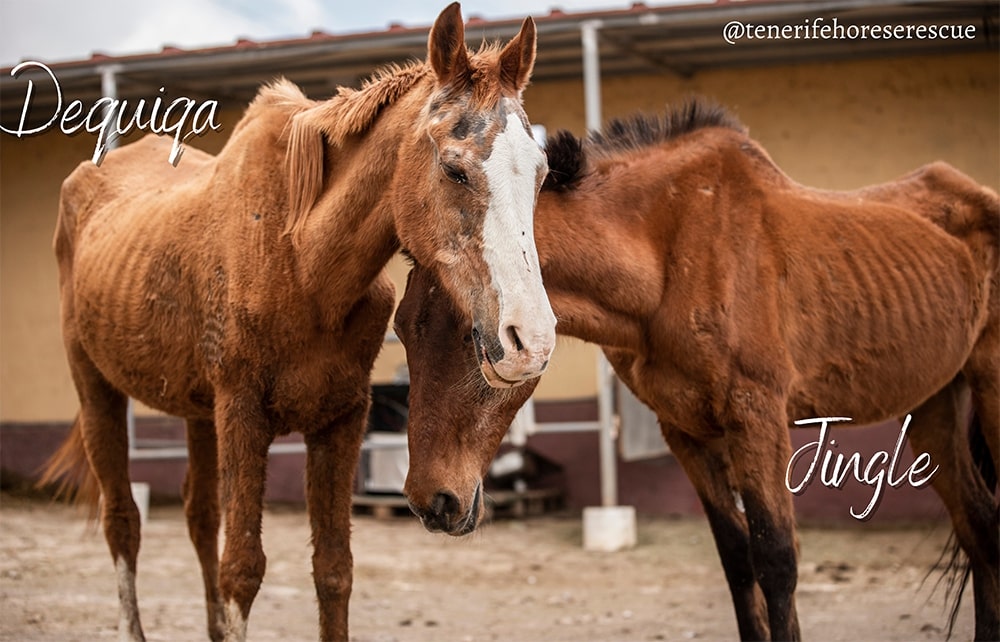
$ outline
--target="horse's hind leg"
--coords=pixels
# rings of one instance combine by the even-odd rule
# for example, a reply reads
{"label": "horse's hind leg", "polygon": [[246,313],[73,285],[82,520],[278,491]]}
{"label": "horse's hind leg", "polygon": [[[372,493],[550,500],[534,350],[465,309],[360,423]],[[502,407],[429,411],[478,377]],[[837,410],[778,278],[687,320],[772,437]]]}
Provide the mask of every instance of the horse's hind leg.
{"label": "horse's hind leg", "polygon": [[927,452],[936,468],[931,483],[949,511],[956,538],[968,557],[972,571],[976,618],[975,635],[978,640],[1000,640],[1000,626],[997,615],[1000,601],[998,534],[1000,530],[996,505],[993,496],[973,462],[965,429],[968,393],[964,377],[959,377],[913,412],[909,430],[911,446],[915,453]]}
{"label": "horse's hind leg", "polygon": [[218,535],[220,524],[217,448],[214,422],[210,420],[189,420],[187,424],[188,468],[183,487],[185,513],[190,536],[200,563],[205,589],[208,633],[211,640],[218,642],[223,639],[225,616],[218,585]]}
{"label": "horse's hind leg", "polygon": [[140,520],[138,510],[132,498],[130,485],[126,417],[127,398],[106,381],[80,346],[68,339],[67,343],[70,366],[81,403],[80,420],[85,449],[92,470],[99,483],[102,501],[101,518],[105,536],[117,571],[119,600],[119,640],[142,641],[144,637],[139,617],[136,590],[136,567],[140,538]]}
{"label": "horse's hind leg", "polygon": [[1000,473],[1000,318],[1000,312],[996,312],[996,308],[1000,307],[1000,303],[994,300],[991,304],[994,308],[993,316],[979,338],[963,370],[972,392],[973,407],[981,423],[984,437],[992,458],[994,476]]}
{"label": "horse's hind leg", "polygon": [[676,430],[671,430],[664,424],[663,432],[672,453],[681,464],[695,488],[705,510],[721,560],[734,604],[741,640],[769,640],[769,629],[766,606],[759,586],[755,578],[752,564],[748,525],[745,517],[737,505],[733,490],[729,482],[729,466],[726,456],[711,444],[701,443]]}

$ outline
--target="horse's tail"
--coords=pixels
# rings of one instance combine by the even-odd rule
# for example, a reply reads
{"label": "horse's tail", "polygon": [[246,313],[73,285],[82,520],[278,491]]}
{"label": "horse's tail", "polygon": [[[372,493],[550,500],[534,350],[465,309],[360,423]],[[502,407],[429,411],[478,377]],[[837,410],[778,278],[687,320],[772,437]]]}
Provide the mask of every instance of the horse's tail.
{"label": "horse's tail", "polygon": [[[943,573],[935,584],[935,588],[945,582],[945,599],[951,602],[947,635],[950,639],[958,614],[963,594],[971,575],[971,564],[960,545],[953,530],[934,568],[944,563]],[[978,413],[974,413],[969,432],[969,442],[973,463],[993,496],[997,486],[997,474],[983,430],[982,423]]]}
{"label": "horse's tail", "polygon": [[91,519],[96,516],[100,493],[98,483],[86,455],[80,415],[77,415],[68,437],[46,463],[41,472],[37,487],[47,487],[55,484],[55,497],[68,499],[79,505],[89,506]]}

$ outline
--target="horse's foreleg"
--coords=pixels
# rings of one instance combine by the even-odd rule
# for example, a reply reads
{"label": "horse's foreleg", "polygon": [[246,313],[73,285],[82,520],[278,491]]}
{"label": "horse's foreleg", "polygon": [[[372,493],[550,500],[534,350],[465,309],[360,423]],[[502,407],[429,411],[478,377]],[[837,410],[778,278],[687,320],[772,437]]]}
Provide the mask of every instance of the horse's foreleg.
{"label": "horse's foreleg", "polygon": [[693,485],[705,510],[713,535],[733,600],[740,638],[744,640],[764,640],[770,638],[767,610],[763,595],[754,575],[747,522],[745,516],[738,505],[730,481],[729,464],[726,455],[712,444],[699,442],[677,430],[662,424],[665,438],[673,454],[682,466]]}
{"label": "horse's foreleg", "polygon": [[967,388],[961,376],[913,412],[909,436],[914,453],[927,452],[937,469],[930,481],[948,509],[958,543],[967,555],[971,564],[975,604],[975,636],[977,640],[1000,640],[1000,623],[998,619],[1000,596],[998,537],[1000,529],[994,496],[973,463],[966,433]]}
{"label": "horse's foreleg", "polygon": [[216,424],[218,436],[221,487],[225,513],[225,543],[219,573],[219,589],[225,610],[226,622],[224,639],[230,642],[245,640],[249,612],[265,573],[266,561],[261,542],[262,509],[268,451],[272,438],[262,417],[258,398],[223,398],[219,395],[216,400]]}
{"label": "horse's foreleg", "polygon": [[101,496],[101,519],[106,540],[116,568],[118,582],[119,608],[118,636],[120,641],[140,641],[145,640],[139,617],[136,589],[137,558],[140,540],[140,519],[138,510],[132,498],[129,478],[128,439],[126,425],[126,397],[109,385],[81,348],[69,340],[67,344],[71,369],[81,402],[80,421],[87,458],[100,486]]}
{"label": "horse's foreleg", "polygon": [[791,451],[783,400],[770,398],[766,392],[752,387],[751,391],[737,391],[733,395],[742,397],[733,401],[733,416],[725,434],[735,484],[744,504],[750,537],[750,551],[754,574],[766,600],[771,640],[799,640],[800,636],[794,593],[797,582],[797,552],[798,546],[792,497],[784,486],[784,473]]}
{"label": "horse's foreleg", "polygon": [[184,505],[189,533],[200,563],[204,583],[207,613],[207,628],[210,639],[216,642],[223,640],[225,619],[223,605],[219,593],[219,580],[218,535],[220,524],[217,447],[215,427],[211,420],[187,420],[188,468],[183,487]]}
{"label": "horse's foreleg", "polygon": [[348,637],[348,607],[353,578],[353,561],[350,545],[350,518],[352,502],[352,488],[363,436],[366,426],[368,405],[366,397],[364,402],[335,424],[306,436],[307,452],[307,500],[313,539],[313,573],[320,614],[320,638],[325,641],[346,641]]}

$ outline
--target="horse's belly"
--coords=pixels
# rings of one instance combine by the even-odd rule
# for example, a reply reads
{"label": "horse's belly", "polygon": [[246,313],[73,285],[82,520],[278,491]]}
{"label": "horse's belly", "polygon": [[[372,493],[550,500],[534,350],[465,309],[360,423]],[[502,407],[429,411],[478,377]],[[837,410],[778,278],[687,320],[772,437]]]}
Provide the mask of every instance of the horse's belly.
{"label": "horse's belly", "polygon": [[911,353],[883,354],[877,360],[865,355],[838,354],[830,356],[821,363],[810,378],[797,381],[789,397],[788,410],[789,420],[829,416],[845,416],[857,423],[873,423],[901,416],[912,410],[949,383],[959,373],[969,352],[952,350],[937,353],[920,352],[932,359],[926,360]]}
{"label": "horse's belly", "polygon": [[[950,247],[932,245],[886,257],[865,267],[846,263],[829,271],[830,285],[821,304],[795,319],[796,337],[793,351],[797,374],[789,400],[790,419],[818,416],[849,416],[858,422],[879,421],[907,413],[950,382],[961,369],[974,344],[982,316],[981,293],[966,255]],[[933,257],[920,256],[917,252],[936,253]]]}
{"label": "horse's belly", "polygon": [[88,355],[105,379],[120,391],[152,408],[174,415],[186,417],[212,416],[213,408],[213,388],[196,365],[190,344],[185,344],[176,338],[172,341],[148,328],[116,323],[114,318],[101,313],[84,315],[78,320],[80,341]]}
{"label": "horse's belly", "polygon": [[88,356],[111,384],[123,392],[153,408],[181,416],[205,416],[212,414],[212,387],[207,380],[199,343],[200,314],[192,278],[179,256],[127,243],[116,244],[104,242],[78,248],[73,273],[73,320],[76,333]]}
{"label": "horse's belly", "polygon": [[799,354],[797,368],[799,376],[793,385],[789,399],[789,420],[821,416],[848,416],[858,423],[882,421],[907,413],[949,383],[963,367],[975,340],[969,321],[975,311],[968,301],[956,301],[952,307],[942,308],[924,318],[904,320],[905,314],[897,317],[897,324],[874,323],[870,326],[855,325],[851,332],[854,336],[836,344],[818,340]]}

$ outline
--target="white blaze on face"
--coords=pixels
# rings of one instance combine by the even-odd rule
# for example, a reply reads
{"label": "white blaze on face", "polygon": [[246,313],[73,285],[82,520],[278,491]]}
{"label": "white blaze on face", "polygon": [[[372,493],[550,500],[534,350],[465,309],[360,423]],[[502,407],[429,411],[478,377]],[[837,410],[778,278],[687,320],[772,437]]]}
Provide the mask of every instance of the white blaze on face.
{"label": "white blaze on face", "polygon": [[[505,351],[505,358],[494,366],[502,377],[514,380],[529,378],[541,374],[555,344],[555,318],[543,287],[538,257],[534,242],[533,219],[537,179],[545,164],[544,156],[516,112],[508,115],[505,129],[495,137],[490,155],[483,165],[490,191],[490,201],[483,225],[484,257],[491,272],[493,286],[499,298],[500,317],[497,332]],[[520,354],[511,331],[515,332],[523,347]]]}

